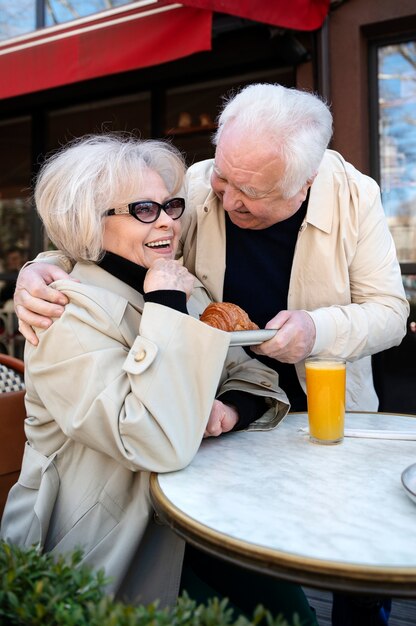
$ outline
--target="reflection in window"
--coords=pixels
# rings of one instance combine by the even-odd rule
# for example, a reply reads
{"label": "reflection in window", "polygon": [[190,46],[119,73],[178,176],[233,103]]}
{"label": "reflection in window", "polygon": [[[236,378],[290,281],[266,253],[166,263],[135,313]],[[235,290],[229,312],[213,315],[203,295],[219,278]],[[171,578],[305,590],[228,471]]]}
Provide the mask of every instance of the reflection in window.
{"label": "reflection in window", "polygon": [[380,173],[383,204],[396,245],[399,259],[402,263],[416,261],[416,41],[383,46],[378,49],[379,129]]}
{"label": "reflection in window", "polygon": [[88,133],[113,132],[129,132],[144,139],[149,138],[151,133],[150,127],[151,109],[150,92],[145,92],[127,96],[97,101],[92,101],[84,104],[50,112],[48,116],[48,142],[47,149],[51,150],[63,145],[72,139]]}
{"label": "reflection in window", "polygon": [[36,0],[7,0],[0,0],[0,40],[3,40],[34,31],[36,27]]}
{"label": "reflection in window", "polygon": [[[135,0],[12,0],[0,0],[0,41],[35,31],[39,27],[36,16],[37,12],[37,5],[43,8],[45,19],[45,26],[51,26],[63,23],[79,18],[88,16],[106,10],[129,4]],[[43,15],[41,9],[38,15]]]}
{"label": "reflection in window", "polygon": [[30,201],[31,189],[30,185],[31,175],[31,121],[29,117],[7,119],[0,123],[0,282],[6,278],[5,274],[10,271],[8,264],[8,252],[16,246],[26,254],[30,247],[31,206]]}
{"label": "reflection in window", "polygon": [[11,297],[8,287],[8,281],[15,278],[15,274],[22,266],[26,261],[30,243],[29,238],[29,230],[31,206],[28,198],[10,198],[0,199],[0,275],[3,280],[0,279],[0,307],[5,303],[3,302]]}
{"label": "reflection in window", "polygon": [[167,90],[166,95],[166,117],[164,129],[165,136],[172,140],[175,146],[185,154],[188,166],[189,164],[214,157],[214,147],[212,141],[212,136],[216,126],[216,120],[224,95],[236,90],[252,82],[274,82],[293,87],[293,72],[286,69],[275,68],[258,73],[237,75],[219,80],[199,82]]}
{"label": "reflection in window", "polygon": [[131,3],[134,0],[46,0],[46,26],[58,24],[97,13],[101,11],[117,7]]}

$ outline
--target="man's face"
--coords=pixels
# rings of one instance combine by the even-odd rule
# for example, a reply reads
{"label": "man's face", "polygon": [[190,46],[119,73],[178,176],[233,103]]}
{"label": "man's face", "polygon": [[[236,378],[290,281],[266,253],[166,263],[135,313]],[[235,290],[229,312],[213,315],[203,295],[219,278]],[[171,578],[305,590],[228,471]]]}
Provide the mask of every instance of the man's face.
{"label": "man's face", "polygon": [[257,230],[267,228],[292,216],[300,207],[306,196],[308,185],[292,198],[284,199],[279,189],[279,183],[284,171],[284,166],[282,161],[267,144],[267,140],[262,142],[259,138],[243,136],[236,130],[231,122],[224,127],[216,150],[214,168],[211,179],[211,185],[215,193],[220,199],[232,222],[238,227]]}

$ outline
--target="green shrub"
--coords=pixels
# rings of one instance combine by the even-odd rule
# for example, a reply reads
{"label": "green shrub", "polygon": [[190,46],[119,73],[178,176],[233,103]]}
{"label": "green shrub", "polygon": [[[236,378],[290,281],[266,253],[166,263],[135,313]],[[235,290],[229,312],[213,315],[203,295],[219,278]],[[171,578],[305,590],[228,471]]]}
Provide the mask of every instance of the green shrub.
{"label": "green shrub", "polygon": [[[258,606],[250,621],[242,617],[235,620],[226,600],[211,599],[204,605],[198,605],[185,594],[180,597],[172,609],[159,609],[157,604],[133,606],[114,601],[111,596],[105,594],[104,588],[107,581],[102,571],[96,572],[81,564],[82,552],[76,551],[66,558],[62,557],[54,558],[49,554],[43,554],[35,547],[24,550],[0,541],[0,624],[6,626],[255,626],[259,624],[270,626],[289,626],[288,622],[279,617],[275,618],[263,607]],[[302,626],[296,618],[291,626]]]}

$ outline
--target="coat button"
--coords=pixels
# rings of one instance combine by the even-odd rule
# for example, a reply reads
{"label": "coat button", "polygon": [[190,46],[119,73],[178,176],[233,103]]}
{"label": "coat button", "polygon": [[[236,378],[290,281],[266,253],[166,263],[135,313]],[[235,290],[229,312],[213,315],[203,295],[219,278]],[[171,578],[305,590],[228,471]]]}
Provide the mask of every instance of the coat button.
{"label": "coat button", "polygon": [[138,352],[137,352],[134,358],[135,361],[140,362],[144,360],[146,356],[146,352],[144,349]]}
{"label": "coat button", "polygon": [[209,212],[208,206],[207,208],[205,205],[204,210],[204,212],[207,213]]}

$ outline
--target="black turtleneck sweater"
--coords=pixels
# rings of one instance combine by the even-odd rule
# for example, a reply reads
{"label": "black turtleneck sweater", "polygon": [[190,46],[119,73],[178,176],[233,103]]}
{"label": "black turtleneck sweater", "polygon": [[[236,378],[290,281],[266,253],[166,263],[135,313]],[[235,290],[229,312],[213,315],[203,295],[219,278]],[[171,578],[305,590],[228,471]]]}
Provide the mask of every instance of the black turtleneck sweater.
{"label": "black turtleneck sweater", "polygon": [[[261,328],[280,311],[287,309],[287,301],[292,264],[298,233],[305,216],[310,193],[297,212],[291,217],[268,228],[260,230],[243,229],[234,225],[226,214],[226,265],[223,300],[235,303],[243,308],[252,320]],[[247,353],[261,361],[279,374],[279,384],[286,393],[291,403],[291,411],[306,411],[306,396],[299,383],[294,365],[283,363],[271,358],[252,353],[250,349],[246,348]]]}
{"label": "black turtleneck sweater", "polygon": [[[144,293],[143,286],[147,269],[124,258],[110,252],[106,252],[104,256],[97,264],[102,268],[128,285],[143,295],[145,302],[151,302],[171,308],[188,315],[186,304],[186,293],[176,290],[160,290]],[[221,395],[220,399],[223,403],[236,408],[239,415],[239,421],[233,430],[241,430],[245,428],[252,422],[258,419],[266,411],[267,407],[264,398],[240,391],[233,391],[228,391]]]}

